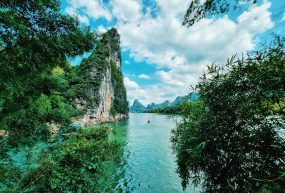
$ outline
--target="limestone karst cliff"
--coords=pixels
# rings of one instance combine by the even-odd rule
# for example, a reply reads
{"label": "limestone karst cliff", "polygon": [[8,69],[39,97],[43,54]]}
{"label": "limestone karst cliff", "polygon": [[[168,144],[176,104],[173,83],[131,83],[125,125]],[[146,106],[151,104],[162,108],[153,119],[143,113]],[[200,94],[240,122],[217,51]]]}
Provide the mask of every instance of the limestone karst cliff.
{"label": "limestone karst cliff", "polygon": [[129,109],[131,113],[143,113],[146,109],[146,107],[144,105],[139,102],[139,100],[135,99],[133,103],[130,107]]}
{"label": "limestone karst cliff", "polygon": [[116,29],[112,28],[104,34],[102,36],[96,45],[96,47],[90,56],[82,61],[82,63],[75,69],[76,77],[73,81],[73,85],[70,92],[77,92],[75,102],[78,110],[84,112],[73,121],[84,126],[102,122],[106,122],[128,118],[128,105],[126,95],[126,90],[123,81],[123,76],[121,70],[120,38],[120,37]]}

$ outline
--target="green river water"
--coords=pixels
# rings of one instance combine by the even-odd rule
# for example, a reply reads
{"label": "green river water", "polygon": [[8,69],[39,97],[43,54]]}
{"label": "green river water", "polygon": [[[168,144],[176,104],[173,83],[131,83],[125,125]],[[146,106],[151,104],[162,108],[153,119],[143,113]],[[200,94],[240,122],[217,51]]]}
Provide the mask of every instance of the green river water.
{"label": "green river water", "polygon": [[[120,170],[121,176],[114,192],[147,193],[178,193],[186,192],[195,193],[199,192],[199,189],[195,188],[191,185],[189,185],[188,189],[184,191],[182,190],[180,178],[176,172],[176,168],[175,157],[172,151],[170,139],[171,135],[171,131],[176,125],[175,120],[165,115],[147,114],[134,114],[130,113],[128,120],[109,124],[114,130],[116,139],[125,142],[124,151],[124,162]],[[149,119],[151,123],[147,123]]]}

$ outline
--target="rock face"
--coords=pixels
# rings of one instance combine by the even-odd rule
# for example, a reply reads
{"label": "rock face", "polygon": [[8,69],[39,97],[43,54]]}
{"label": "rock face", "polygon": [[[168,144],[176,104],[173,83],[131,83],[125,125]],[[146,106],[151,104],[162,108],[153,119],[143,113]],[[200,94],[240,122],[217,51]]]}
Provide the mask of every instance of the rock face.
{"label": "rock face", "polygon": [[104,76],[100,86],[99,92],[99,96],[100,100],[99,101],[99,105],[97,109],[96,110],[96,117],[103,117],[105,118],[110,116],[111,106],[112,108],[112,103],[114,99],[114,91],[111,79],[111,73],[110,69],[107,69],[105,76]]}
{"label": "rock face", "polygon": [[135,113],[141,113],[145,111],[146,109],[147,108],[143,105],[136,99],[135,101],[134,99],[133,105],[129,108],[130,112]]}
{"label": "rock face", "polygon": [[194,101],[198,99],[199,97],[200,96],[196,93],[189,93],[188,95],[184,96],[178,96],[172,103],[172,105],[179,105],[177,104],[182,103],[188,101]]}
{"label": "rock face", "polygon": [[128,105],[126,97],[126,90],[123,81],[123,76],[121,70],[120,38],[117,30],[113,28],[105,33],[102,38],[96,46],[96,48],[90,56],[82,62],[82,64],[76,69],[76,73],[79,77],[80,85],[78,89],[83,90],[78,95],[75,100],[77,108],[85,113],[74,120],[74,122],[82,125],[83,126],[106,122],[114,121],[128,118]]}

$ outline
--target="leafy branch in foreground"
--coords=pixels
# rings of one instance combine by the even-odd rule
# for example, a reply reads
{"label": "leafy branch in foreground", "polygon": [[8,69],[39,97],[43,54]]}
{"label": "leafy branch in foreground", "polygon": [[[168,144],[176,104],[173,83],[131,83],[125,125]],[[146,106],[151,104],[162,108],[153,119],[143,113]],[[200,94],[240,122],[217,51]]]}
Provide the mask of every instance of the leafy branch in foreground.
{"label": "leafy branch in foreground", "polygon": [[243,4],[246,2],[254,4],[257,3],[257,0],[207,0],[204,2],[199,1],[201,0],[192,0],[188,8],[184,17],[183,25],[187,25],[188,27],[193,25],[199,21],[207,16],[212,15],[210,16],[221,14],[223,14],[230,11],[231,10],[235,10],[242,6],[242,2]]}
{"label": "leafy branch in foreground", "polygon": [[49,133],[47,122],[65,123],[70,120],[70,107],[60,92],[64,86],[63,79],[54,76],[53,69],[57,67],[68,68],[67,57],[72,57],[90,50],[94,47],[94,34],[87,28],[81,28],[79,22],[74,18],[60,13],[60,3],[56,0],[26,0],[22,1],[12,0],[2,0],[0,3],[0,33],[0,64],[1,68],[0,75],[0,121],[1,129],[8,131],[11,144],[29,143],[35,139],[46,138]]}
{"label": "leafy branch in foreground", "polygon": [[[0,156],[0,192],[99,192],[112,192],[116,183],[115,174],[116,168],[120,162],[122,156],[121,145],[114,141],[109,141],[110,128],[103,127],[101,128],[89,128],[84,129],[79,133],[68,133],[62,145],[55,143],[37,143],[30,147],[23,146],[18,148],[9,148],[5,153],[1,152]],[[1,148],[2,151],[6,148]]]}
{"label": "leafy branch in foreground", "polygon": [[245,58],[237,59],[233,58],[223,67],[213,65],[203,77],[197,87],[200,97],[198,101],[188,104],[188,109],[182,115],[182,120],[173,132],[172,141],[173,147],[177,154],[178,173],[182,179],[183,189],[191,180],[195,184],[202,183],[203,192],[257,192],[265,191],[280,192],[284,191],[285,151],[285,140],[284,136],[285,122],[285,54],[284,39],[277,37],[272,45]]}

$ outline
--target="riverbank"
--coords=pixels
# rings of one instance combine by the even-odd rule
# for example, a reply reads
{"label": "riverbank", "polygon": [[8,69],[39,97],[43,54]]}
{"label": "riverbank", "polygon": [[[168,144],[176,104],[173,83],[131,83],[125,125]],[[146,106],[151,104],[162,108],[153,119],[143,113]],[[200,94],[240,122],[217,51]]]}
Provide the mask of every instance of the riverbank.
{"label": "riverbank", "polygon": [[88,114],[87,114],[82,117],[73,120],[73,123],[78,124],[79,124],[83,127],[88,127],[104,123],[114,122],[118,121],[122,121],[128,119],[128,114],[117,114],[114,116],[109,116],[111,115],[99,117],[93,117]]}

